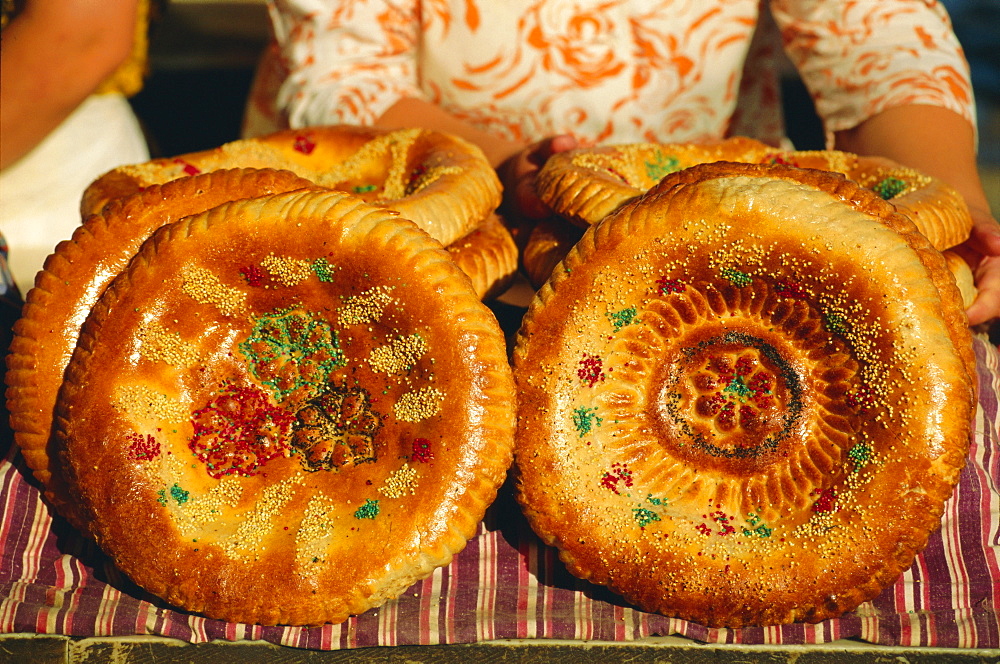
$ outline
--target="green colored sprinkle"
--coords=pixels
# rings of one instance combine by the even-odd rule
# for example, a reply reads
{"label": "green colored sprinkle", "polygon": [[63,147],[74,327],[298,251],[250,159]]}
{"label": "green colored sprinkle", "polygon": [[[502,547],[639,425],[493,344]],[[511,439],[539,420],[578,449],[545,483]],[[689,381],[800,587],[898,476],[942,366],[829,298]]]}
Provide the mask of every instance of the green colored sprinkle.
{"label": "green colored sprinkle", "polygon": [[573,423],[581,438],[592,430],[593,424],[600,426],[603,419],[596,415],[596,407],[590,408],[581,406],[573,411],[572,419]]}
{"label": "green colored sprinkle", "polygon": [[376,190],[377,186],[373,184],[367,185],[361,185],[352,187],[354,193],[367,193]]}
{"label": "green colored sprinkle", "polygon": [[733,394],[740,399],[741,402],[751,395],[753,391],[747,385],[744,376],[734,376],[731,382],[725,387],[723,391]]}
{"label": "green colored sprinkle", "polygon": [[329,262],[324,256],[315,260],[312,265],[313,271],[321,282],[328,283],[333,281],[333,269]]}
{"label": "green colored sprinkle", "polygon": [[668,156],[658,153],[655,161],[649,161],[645,162],[646,173],[648,178],[658,181],[668,174],[679,170],[679,160],[673,156]]}
{"label": "green colored sprinkle", "polygon": [[851,448],[848,453],[848,457],[854,464],[856,470],[871,461],[873,456],[873,450],[869,445],[862,443],[858,443]]}
{"label": "green colored sprinkle", "polygon": [[615,333],[625,326],[631,324],[637,316],[637,309],[633,306],[618,312],[608,313],[607,315],[614,327]]}
{"label": "green colored sprinkle", "polygon": [[644,527],[655,521],[660,521],[660,517],[654,512],[648,509],[641,507],[632,510],[636,521],[640,527]]}
{"label": "green colored sprinkle", "polygon": [[721,269],[721,273],[723,277],[729,280],[738,287],[744,287],[749,285],[752,281],[752,277],[748,274],[729,267]]}
{"label": "green colored sprinkle", "polygon": [[177,501],[177,503],[182,505],[188,501],[190,495],[189,491],[182,489],[178,484],[174,484],[170,489],[170,494],[172,498]]}
{"label": "green colored sprinkle", "polygon": [[843,334],[847,332],[847,318],[841,314],[831,312],[824,315],[824,321],[828,330],[834,333]]}
{"label": "green colored sprinkle", "polygon": [[238,346],[249,362],[251,373],[262,383],[271,388],[276,400],[280,401],[299,388],[313,389],[324,384],[329,372],[346,364],[346,358],[340,350],[337,334],[326,321],[314,319],[307,313],[277,311],[255,319],[252,335]]}
{"label": "green colored sprinkle", "polygon": [[772,534],[773,529],[766,526],[760,516],[751,513],[747,515],[747,521],[750,527],[742,530],[743,535],[749,537],[768,537]]}
{"label": "green colored sprinkle", "polygon": [[889,200],[905,192],[908,188],[907,183],[899,178],[891,177],[886,177],[871,188],[884,200]]}
{"label": "green colored sprinkle", "polygon": [[380,512],[379,504],[378,500],[367,499],[364,505],[363,505],[354,513],[354,517],[358,519],[374,519]]}

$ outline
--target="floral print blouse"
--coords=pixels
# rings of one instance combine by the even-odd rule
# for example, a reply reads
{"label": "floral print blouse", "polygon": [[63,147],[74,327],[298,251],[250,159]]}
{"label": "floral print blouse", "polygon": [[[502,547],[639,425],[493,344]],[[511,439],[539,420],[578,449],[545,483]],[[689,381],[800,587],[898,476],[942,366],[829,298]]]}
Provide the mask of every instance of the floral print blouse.
{"label": "floral print blouse", "polygon": [[695,141],[739,133],[767,139],[782,131],[775,71],[784,50],[810,90],[827,133],[851,127],[883,109],[912,102],[947,107],[975,121],[967,64],[944,9],[933,0],[774,0],[764,4],[752,0],[268,0],[276,42],[255,84],[250,111],[280,127],[336,123],[369,124],[402,96],[422,97],[475,124],[509,138],[532,140],[558,133],[573,133],[585,143],[644,141]]}

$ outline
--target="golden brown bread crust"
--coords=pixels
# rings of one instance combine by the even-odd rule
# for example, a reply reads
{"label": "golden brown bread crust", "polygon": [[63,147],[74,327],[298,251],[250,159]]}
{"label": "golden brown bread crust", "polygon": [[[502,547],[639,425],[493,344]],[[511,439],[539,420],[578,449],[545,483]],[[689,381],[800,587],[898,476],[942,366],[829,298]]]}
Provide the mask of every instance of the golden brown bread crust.
{"label": "golden brown bread crust", "polygon": [[502,294],[515,276],[518,265],[518,250],[513,238],[503,221],[497,214],[491,214],[470,233],[447,246],[446,249],[465,274],[469,276],[477,293],[481,300],[488,301]]}
{"label": "golden brown bread crust", "polygon": [[521,258],[523,268],[531,284],[537,289],[548,279],[553,269],[566,255],[583,234],[583,230],[578,226],[566,223],[561,219],[550,216],[538,221],[529,233]]}
{"label": "golden brown bread crust", "polygon": [[94,303],[114,277],[123,270],[145,240],[160,226],[231,200],[301,189],[315,185],[287,171],[236,169],[198,175],[162,185],[155,185],[109,204],[102,213],[89,216],[69,240],[60,243],[46,261],[27,297],[21,318],[15,325],[15,335],[7,361],[7,401],[16,443],[52,505],[78,529],[83,525],[79,513],[69,497],[52,446],[51,432],[58,391],[81,326]]}
{"label": "golden brown bread crust", "polygon": [[912,224],[874,194],[837,175],[776,165],[711,164],[676,173],[586,233],[538,293],[519,331],[514,357],[519,399],[517,443],[518,497],[533,527],[577,576],[608,586],[642,608],[714,626],[739,627],[830,619],[871,599],[908,567],[935,527],[965,461],[975,403],[974,357],[959,294],[941,256]]}
{"label": "golden brown bread crust", "polygon": [[337,125],[283,131],[257,138],[237,140],[213,149],[118,168],[99,178],[84,194],[81,206],[84,215],[98,211],[109,201],[134,192],[142,187],[217,169],[242,167],[283,169],[291,171],[322,186],[354,194],[373,204],[397,211],[446,245],[464,236],[498,207],[502,189],[496,174],[478,147],[450,134],[419,129],[388,130],[368,127]]}
{"label": "golden brown bread crust", "polygon": [[941,181],[882,157],[855,155],[851,153],[835,151],[791,151],[782,153],[777,157],[790,165],[832,171],[843,175],[891,202],[897,210],[908,217],[937,250],[944,250],[962,243],[968,238],[972,227],[971,215],[963,198],[955,189]]}
{"label": "golden brown bread crust", "polygon": [[745,137],[736,137],[719,142],[702,144],[661,144],[651,143],[601,146],[558,153],[548,160],[539,173],[536,184],[540,198],[556,212],[573,223],[586,226],[596,223],[626,202],[646,191],[667,174],[698,164],[722,161],[768,164],[783,164],[840,173],[891,201],[898,210],[909,217],[939,251],[952,247],[966,240],[973,224],[965,200],[953,188],[940,181],[884,158],[862,156],[840,151],[795,151],[781,150]]}
{"label": "golden brown bread crust", "polygon": [[946,250],[941,253],[948,267],[955,279],[956,284],[961,294],[964,308],[968,309],[975,300],[978,294],[978,289],[974,281],[974,276],[968,263],[963,259],[959,253],[953,250]]}
{"label": "golden brown bread crust", "polygon": [[535,186],[540,199],[556,213],[574,223],[584,226],[595,224],[626,202],[648,190],[668,174],[697,164],[720,161],[757,163],[775,149],[755,140],[742,137],[736,137],[722,141],[694,144],[682,143],[668,144],[644,143],[598,146],[561,152],[551,156],[537,175]]}
{"label": "golden brown bread crust", "polygon": [[512,461],[513,387],[502,335],[495,320],[442,247],[409,222],[341,193],[306,191],[226,204],[158,230],[92,309],[67,372],[58,407],[59,436],[72,486],[98,543],[134,582],[183,609],[234,622],[297,624],[339,622],[395,596],[451,559],[473,534]]}

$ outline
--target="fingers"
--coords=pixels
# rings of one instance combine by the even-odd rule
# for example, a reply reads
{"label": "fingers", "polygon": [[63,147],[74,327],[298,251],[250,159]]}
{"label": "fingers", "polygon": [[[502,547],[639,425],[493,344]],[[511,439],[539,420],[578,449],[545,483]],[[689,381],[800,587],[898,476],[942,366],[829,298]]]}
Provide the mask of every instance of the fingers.
{"label": "fingers", "polygon": [[534,174],[526,174],[517,180],[515,187],[514,202],[523,217],[533,220],[541,219],[551,214],[548,207],[538,196],[534,184]]}
{"label": "fingers", "polygon": [[973,227],[968,240],[954,249],[971,266],[977,291],[977,297],[967,310],[970,325],[976,325],[1000,318],[1000,226],[988,211],[975,208],[971,210],[973,220]]}
{"label": "fingers", "polygon": [[972,208],[970,210],[973,221],[973,225],[968,242],[971,248],[985,256],[1000,256],[1000,226],[987,209]]}
{"label": "fingers", "polygon": [[561,152],[577,148],[578,144],[577,140],[572,136],[567,134],[552,136],[548,141],[548,148],[549,152],[548,156]]}
{"label": "fingers", "polygon": [[537,168],[541,168],[548,159],[555,154],[578,147],[578,142],[573,136],[566,134],[561,134],[544,139],[529,146],[525,149],[524,154],[527,163]]}
{"label": "fingers", "polygon": [[967,310],[970,325],[976,325],[1000,318],[1000,256],[988,256],[981,259],[978,265],[974,266],[975,281],[978,293],[974,302]]}
{"label": "fingers", "polygon": [[503,169],[505,196],[512,212],[518,216],[531,220],[542,219],[550,214],[550,210],[539,198],[535,189],[535,178],[539,170],[550,157],[557,153],[576,148],[578,144],[575,138],[570,135],[562,134],[543,139],[531,145],[512,157]]}

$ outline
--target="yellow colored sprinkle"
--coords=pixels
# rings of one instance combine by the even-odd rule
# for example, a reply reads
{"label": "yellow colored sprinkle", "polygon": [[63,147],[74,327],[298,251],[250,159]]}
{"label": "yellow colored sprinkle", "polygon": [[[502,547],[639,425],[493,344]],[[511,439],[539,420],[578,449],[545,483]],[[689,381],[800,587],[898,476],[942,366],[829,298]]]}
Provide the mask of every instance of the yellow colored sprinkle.
{"label": "yellow colored sprinkle", "polygon": [[275,519],[293,496],[294,485],[303,483],[302,476],[296,475],[264,489],[259,500],[248,513],[244,515],[243,520],[233,537],[223,543],[223,549],[232,559],[245,560],[250,552],[258,548],[273,527]]}
{"label": "yellow colored sprinkle", "polygon": [[245,309],[247,296],[245,292],[233,287],[222,284],[216,276],[207,269],[198,267],[184,269],[182,290],[198,303],[214,305],[223,315],[232,316],[238,315]]}
{"label": "yellow colored sprinkle", "polygon": [[429,418],[439,412],[445,395],[434,387],[424,387],[414,391],[403,394],[393,407],[394,413],[397,419],[408,422],[417,422]]}
{"label": "yellow colored sprinkle", "polygon": [[332,500],[321,492],[317,492],[310,500],[306,508],[299,528],[296,534],[296,561],[300,574],[304,575],[304,569],[307,565],[324,562],[326,550],[334,530],[335,506]]}
{"label": "yellow colored sprinkle", "polygon": [[116,409],[127,413],[134,418],[145,418],[175,422],[185,422],[191,417],[187,406],[161,393],[157,392],[145,385],[120,386],[116,391],[112,404]]}
{"label": "yellow colored sprinkle", "polygon": [[182,534],[191,534],[198,527],[219,520],[223,516],[222,507],[236,507],[243,493],[243,487],[237,479],[232,477],[224,478],[206,494],[199,496],[193,496],[187,501],[176,507],[185,519],[177,522]]}
{"label": "yellow colored sprinkle", "polygon": [[418,176],[408,187],[405,193],[411,195],[429,186],[442,177],[451,174],[461,174],[464,170],[457,166],[439,166],[427,170]]}
{"label": "yellow colored sprinkle", "polygon": [[408,463],[404,462],[402,467],[388,476],[383,486],[378,489],[379,492],[389,498],[399,498],[406,494],[414,495],[418,486],[417,479],[417,472],[416,468],[410,467]]}
{"label": "yellow colored sprinkle", "polygon": [[417,129],[402,129],[378,136],[367,142],[353,155],[345,160],[332,170],[328,171],[317,180],[317,184],[330,187],[362,178],[365,173],[370,170],[370,163],[384,161],[389,156],[390,164],[383,186],[384,193],[382,199],[401,198],[405,190],[404,176],[406,172],[407,154],[413,143],[423,130]]}
{"label": "yellow colored sprinkle", "polygon": [[139,329],[138,336],[141,343],[139,347],[140,355],[144,358],[155,362],[161,361],[169,365],[181,367],[195,364],[199,358],[198,348],[193,344],[186,342],[179,334],[171,332],[157,322],[153,321],[144,325]]}
{"label": "yellow colored sprinkle", "polygon": [[422,131],[418,129],[405,129],[394,132],[390,135],[394,140],[390,143],[391,157],[391,163],[385,179],[382,200],[392,200],[401,198],[406,195],[407,178],[409,169],[407,155],[411,146]]}
{"label": "yellow colored sprinkle", "polygon": [[309,278],[313,274],[312,261],[295,259],[288,257],[280,257],[270,254],[261,261],[261,266],[279,283],[285,286],[293,286]]}
{"label": "yellow colored sprinkle", "polygon": [[355,296],[345,298],[344,303],[339,311],[341,325],[365,324],[373,322],[380,319],[386,306],[392,301],[391,294],[392,288],[387,286],[378,286]]}
{"label": "yellow colored sprinkle", "polygon": [[418,333],[406,336],[400,336],[384,345],[373,349],[370,354],[368,361],[374,371],[390,374],[396,374],[404,372],[411,368],[426,352],[426,342]]}

